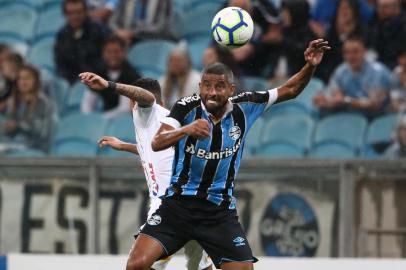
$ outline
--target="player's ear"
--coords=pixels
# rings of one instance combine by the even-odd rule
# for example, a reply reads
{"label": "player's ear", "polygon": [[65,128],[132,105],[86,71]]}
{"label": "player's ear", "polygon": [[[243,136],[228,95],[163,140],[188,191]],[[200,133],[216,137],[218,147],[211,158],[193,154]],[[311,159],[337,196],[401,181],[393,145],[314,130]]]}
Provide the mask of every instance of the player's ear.
{"label": "player's ear", "polygon": [[235,84],[233,83],[231,83],[230,86],[230,96],[233,96],[235,94],[236,88]]}

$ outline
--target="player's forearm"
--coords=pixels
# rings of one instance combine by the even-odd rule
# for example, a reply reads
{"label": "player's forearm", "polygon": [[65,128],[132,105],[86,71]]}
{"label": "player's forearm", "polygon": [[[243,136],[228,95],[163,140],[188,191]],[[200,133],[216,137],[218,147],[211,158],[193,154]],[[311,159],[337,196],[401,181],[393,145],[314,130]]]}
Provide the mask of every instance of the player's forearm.
{"label": "player's forearm", "polygon": [[306,65],[297,73],[293,76],[284,84],[278,89],[278,99],[277,101],[279,102],[295,98],[296,97],[302,92],[309,82],[312,77],[316,67],[306,63]]}
{"label": "player's forearm", "polygon": [[123,151],[124,151],[132,153],[137,155],[139,154],[137,149],[136,144],[126,143],[124,142],[119,145],[119,149],[116,150]]}
{"label": "player's forearm", "polygon": [[147,107],[152,106],[152,105],[155,101],[155,99],[154,95],[150,92],[140,87],[129,85],[118,83],[116,84],[109,82],[109,87],[115,89],[116,92],[121,95],[125,96],[138,103],[139,106],[143,107]]}
{"label": "player's forearm", "polygon": [[186,127],[182,127],[180,128],[167,131],[158,132],[154,137],[151,146],[153,151],[161,151],[166,149],[174,145],[185,136],[187,135],[186,131]]}

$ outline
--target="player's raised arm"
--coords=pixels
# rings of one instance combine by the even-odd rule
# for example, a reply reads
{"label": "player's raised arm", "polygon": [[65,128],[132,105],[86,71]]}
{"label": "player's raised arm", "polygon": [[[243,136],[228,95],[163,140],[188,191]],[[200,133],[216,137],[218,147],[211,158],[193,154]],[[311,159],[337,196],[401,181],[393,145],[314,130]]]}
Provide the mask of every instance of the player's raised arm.
{"label": "player's raised arm", "polygon": [[301,93],[306,86],[310,80],[316,68],[320,63],[322,59],[325,52],[331,49],[328,45],[328,42],[322,39],[318,39],[310,42],[308,48],[304,51],[304,56],[306,63],[304,67],[296,74],[289,79],[285,84],[278,88],[278,97],[276,102],[280,102],[295,98],[297,96]]}
{"label": "player's raised arm", "polygon": [[174,145],[181,139],[185,136],[189,136],[194,137],[198,139],[204,139],[210,136],[210,129],[208,121],[203,119],[198,119],[188,125],[177,128],[175,128],[167,124],[163,123],[157,133],[154,137],[151,144],[153,151],[160,151],[168,148]]}
{"label": "player's raised arm", "polygon": [[154,95],[150,92],[140,87],[118,83],[111,82],[104,79],[98,75],[90,72],[85,72],[78,75],[80,76],[81,82],[85,84],[92,89],[98,91],[102,91],[107,89],[111,89],[115,91],[119,94],[125,96],[138,103],[139,107],[150,107],[154,104],[155,100]]}
{"label": "player's raised arm", "polygon": [[101,137],[98,142],[100,148],[107,146],[109,146],[116,150],[120,151],[124,151],[132,153],[137,155],[139,154],[137,149],[136,144],[129,143],[122,141],[115,137],[105,136]]}

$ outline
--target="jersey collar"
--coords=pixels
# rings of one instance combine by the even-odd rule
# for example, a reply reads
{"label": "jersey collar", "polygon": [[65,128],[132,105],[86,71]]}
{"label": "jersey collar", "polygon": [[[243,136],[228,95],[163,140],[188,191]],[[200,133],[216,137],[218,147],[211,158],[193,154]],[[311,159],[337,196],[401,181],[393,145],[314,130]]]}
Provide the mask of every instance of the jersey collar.
{"label": "jersey collar", "polygon": [[[221,119],[221,120],[225,118],[226,116],[227,118],[227,115],[233,111],[233,105],[231,101],[229,99],[227,103],[225,106],[226,106],[226,110],[223,115]],[[201,106],[204,112],[210,117],[212,117],[212,114],[209,112],[207,110],[203,102],[201,100]]]}

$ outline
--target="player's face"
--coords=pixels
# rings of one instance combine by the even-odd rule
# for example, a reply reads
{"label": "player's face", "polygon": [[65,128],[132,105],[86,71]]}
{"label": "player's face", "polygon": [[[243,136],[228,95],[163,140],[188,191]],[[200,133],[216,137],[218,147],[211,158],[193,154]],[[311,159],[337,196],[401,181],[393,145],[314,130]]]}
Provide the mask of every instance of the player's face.
{"label": "player's face", "polygon": [[207,111],[215,115],[223,109],[226,104],[228,100],[234,93],[235,88],[234,84],[228,82],[226,75],[207,74],[203,74],[200,84],[199,84],[202,101],[205,106]]}
{"label": "player's face", "polygon": [[78,2],[79,3],[67,3],[65,9],[65,15],[70,26],[75,29],[80,28],[84,22],[86,18],[86,12],[85,8],[82,3]]}

